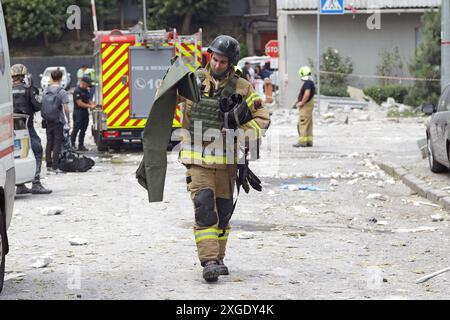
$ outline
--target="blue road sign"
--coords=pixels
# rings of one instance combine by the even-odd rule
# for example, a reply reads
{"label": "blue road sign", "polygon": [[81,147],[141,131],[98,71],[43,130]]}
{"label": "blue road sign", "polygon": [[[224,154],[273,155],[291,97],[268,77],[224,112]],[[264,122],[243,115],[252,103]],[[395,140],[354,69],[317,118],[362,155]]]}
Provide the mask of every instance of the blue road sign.
{"label": "blue road sign", "polygon": [[345,12],[344,4],[344,0],[321,0],[321,8],[320,13],[323,14],[344,14]]}

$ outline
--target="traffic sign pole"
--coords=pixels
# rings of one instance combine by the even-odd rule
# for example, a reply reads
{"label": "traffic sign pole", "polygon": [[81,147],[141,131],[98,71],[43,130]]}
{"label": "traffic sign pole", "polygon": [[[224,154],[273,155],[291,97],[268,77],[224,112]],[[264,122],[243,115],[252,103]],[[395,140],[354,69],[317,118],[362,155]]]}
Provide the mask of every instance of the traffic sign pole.
{"label": "traffic sign pole", "polygon": [[320,100],[321,102],[320,95],[320,45],[320,16],[321,4],[321,0],[318,0],[317,15],[317,48],[316,66],[317,78],[317,107],[319,117],[321,113],[320,110]]}
{"label": "traffic sign pole", "polygon": [[321,14],[345,14],[345,9],[344,0],[317,0],[317,59],[316,57],[317,65],[317,99],[318,113],[320,116],[320,77],[320,19]]}

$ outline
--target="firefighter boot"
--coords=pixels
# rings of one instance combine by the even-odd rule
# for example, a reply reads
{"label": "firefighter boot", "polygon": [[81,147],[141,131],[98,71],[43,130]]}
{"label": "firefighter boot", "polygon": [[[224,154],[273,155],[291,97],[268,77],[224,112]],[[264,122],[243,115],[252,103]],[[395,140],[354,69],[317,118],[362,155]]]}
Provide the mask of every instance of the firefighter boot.
{"label": "firefighter boot", "polygon": [[220,275],[229,275],[229,271],[227,266],[224,263],[223,259],[219,259],[218,263],[219,269],[219,270]]}
{"label": "firefighter boot", "polygon": [[31,193],[34,194],[49,194],[53,191],[52,190],[44,188],[40,182],[39,181],[37,182],[33,182],[32,185]]}
{"label": "firefighter boot", "polygon": [[214,282],[218,280],[220,273],[220,269],[218,264],[216,260],[212,260],[205,263],[204,262],[203,271],[203,278],[208,282]]}
{"label": "firefighter boot", "polygon": [[31,190],[24,184],[19,184],[21,185],[17,185],[16,192],[17,195],[28,194],[32,193],[31,192]]}

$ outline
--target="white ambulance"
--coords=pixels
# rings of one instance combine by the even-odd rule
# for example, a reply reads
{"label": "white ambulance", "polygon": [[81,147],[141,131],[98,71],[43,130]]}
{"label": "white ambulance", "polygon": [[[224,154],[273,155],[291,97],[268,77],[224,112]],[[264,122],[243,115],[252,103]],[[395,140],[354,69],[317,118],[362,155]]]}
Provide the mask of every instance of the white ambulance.
{"label": "white ambulance", "polygon": [[10,73],[10,63],[4,16],[0,2],[0,235],[0,293],[3,285],[5,266],[5,257],[9,249],[7,237],[7,230],[11,221],[13,209],[15,189],[14,149],[13,140],[13,123],[12,88]]}

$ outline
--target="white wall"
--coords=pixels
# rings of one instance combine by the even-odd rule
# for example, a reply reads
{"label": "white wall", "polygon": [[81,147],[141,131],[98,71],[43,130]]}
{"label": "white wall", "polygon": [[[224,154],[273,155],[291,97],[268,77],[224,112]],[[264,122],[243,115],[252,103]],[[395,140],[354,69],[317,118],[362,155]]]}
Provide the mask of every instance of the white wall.
{"label": "white wall", "polygon": [[[391,51],[397,46],[403,61],[405,75],[409,75],[407,66],[414,55],[416,40],[416,31],[420,26],[420,20],[421,14],[417,13],[390,14],[381,14],[381,30],[368,30],[367,25],[367,19],[371,16],[367,14],[348,14],[341,16],[321,16],[321,52],[324,52],[329,46],[338,49],[342,57],[350,57],[354,67],[353,74],[360,74],[377,75],[376,68],[380,60],[379,54],[383,48]],[[281,89],[281,103],[290,104],[296,99],[301,83],[297,73],[299,68],[304,65],[308,65],[308,58],[316,59],[316,15],[290,15],[279,13],[278,29],[280,44],[280,82],[284,80],[287,87]],[[363,87],[377,82],[375,80],[352,78],[352,85]]]}

